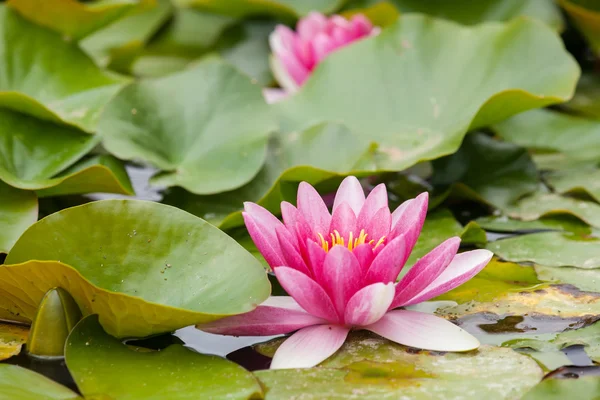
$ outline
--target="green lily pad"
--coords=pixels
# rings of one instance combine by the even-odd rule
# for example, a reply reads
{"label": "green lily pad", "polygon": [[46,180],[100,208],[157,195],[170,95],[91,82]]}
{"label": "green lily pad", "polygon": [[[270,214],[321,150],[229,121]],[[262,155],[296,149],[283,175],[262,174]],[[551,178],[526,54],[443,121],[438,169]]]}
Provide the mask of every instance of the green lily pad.
{"label": "green lily pad", "polygon": [[262,388],[252,374],[233,362],[211,355],[203,355],[179,345],[172,345],[161,351],[142,351],[131,348],[105,333],[99,323],[97,316],[89,316],[80,322],[74,329],[68,339],[65,351],[67,365],[79,389],[86,398],[106,398],[127,400],[166,399],[174,400],[196,398],[219,399],[248,399],[262,396]]}
{"label": "green lily pad", "polygon": [[600,119],[600,75],[591,73],[583,73],[578,83],[574,97],[568,102],[561,106],[571,111],[591,118]]}
{"label": "green lily pad", "polygon": [[466,136],[459,150],[452,155],[433,161],[434,173],[432,180],[433,185],[445,187],[456,185],[453,191],[468,192],[469,197],[481,199],[485,202],[501,208],[511,204],[524,195],[535,191],[539,185],[537,170],[526,150],[513,144],[496,140],[484,134],[476,133]]}
{"label": "green lily pad", "polygon": [[303,399],[381,399],[388,398],[431,399],[435,398],[454,399],[474,398],[507,399],[517,398],[539,382],[543,374],[534,360],[506,348],[482,346],[479,350],[463,354],[455,353],[440,354],[423,351],[408,351],[405,347],[363,332],[350,333],[349,338],[339,351],[317,368],[294,370],[268,370],[254,372],[266,388],[266,400],[290,399],[301,394]]}
{"label": "green lily pad", "polygon": [[576,379],[546,379],[541,382],[523,397],[523,400],[561,400],[569,398],[580,400],[597,400],[598,393],[600,393],[600,377],[596,376],[584,376]]}
{"label": "green lily pad", "polygon": [[7,253],[12,247],[21,234],[31,225],[37,221],[38,215],[38,199],[34,193],[17,189],[10,186],[0,180],[0,227],[0,253]]}
{"label": "green lily pad", "polygon": [[153,6],[139,12],[120,19],[106,27],[95,32],[79,42],[80,46],[98,65],[122,72],[129,72],[131,64],[145,46],[173,14],[173,8],[169,0],[157,0]]}
{"label": "green lily pad", "polygon": [[305,15],[312,11],[317,11],[325,13],[330,13],[335,11],[343,4],[345,0],[243,0],[231,0],[224,2],[220,0],[174,0],[177,5],[188,7],[194,7],[216,13],[227,15],[238,18],[260,15],[272,15],[287,19],[294,19]]}
{"label": "green lily pad", "polygon": [[0,24],[4,40],[0,40],[0,69],[4,71],[12,71],[14,66],[19,66],[18,73],[7,73],[0,76],[0,106],[57,123],[64,123],[76,126],[88,131],[94,131],[99,112],[126,80],[113,74],[100,70],[75,44],[64,40],[57,34],[28,21],[6,6],[0,6]]}
{"label": "green lily pad", "polygon": [[567,347],[575,345],[582,345],[585,351],[593,361],[600,362],[600,322],[577,330],[571,330],[556,334],[551,340],[527,339],[520,339],[514,340],[504,343],[505,346],[509,346],[515,348],[527,347],[542,351],[561,350]]}
{"label": "green lily pad", "polygon": [[275,123],[258,87],[230,66],[216,59],[209,59],[198,64],[195,68],[159,79],[143,81],[130,85],[122,91],[107,105],[99,124],[99,132],[108,151],[122,159],[141,159],[156,165],[162,172],[152,178],[151,182],[163,186],[181,186],[195,193],[212,194],[240,187],[252,179],[259,171],[265,159],[268,136],[275,128]]}
{"label": "green lily pad", "polygon": [[596,202],[600,202],[600,169],[592,168],[584,168],[571,169],[552,171],[545,175],[545,181],[556,191],[562,194],[572,194],[579,195],[583,194],[594,199]]}
{"label": "green lily pad", "polygon": [[[4,360],[11,357],[19,354],[23,345],[26,343],[29,333],[29,327],[22,325],[4,323],[0,322],[0,361]],[[2,394],[1,383],[0,384],[0,399]]]}
{"label": "green lily pad", "polygon": [[571,267],[551,267],[540,265],[535,265],[534,267],[539,279],[544,281],[551,282],[563,283],[572,285],[583,291],[600,292],[600,270],[594,269],[586,269]]}
{"label": "green lily pad", "polygon": [[505,139],[527,148],[538,150],[550,150],[559,152],[574,160],[600,160],[600,121],[565,114],[548,110],[532,110],[513,117],[492,127],[494,131]]}
{"label": "green lily pad", "polygon": [[540,193],[538,192],[519,201],[516,205],[506,208],[505,211],[508,216],[526,221],[532,221],[544,216],[565,215],[571,215],[576,217],[594,227],[600,227],[600,207],[597,203],[559,195],[555,194]]}
{"label": "green lily pad", "polygon": [[[57,286],[67,290],[77,302],[84,315],[99,314],[102,325],[110,334],[120,337],[140,337],[172,331],[182,327],[231,315],[250,311],[268,297],[270,286],[264,270],[258,261],[232,239],[211,225],[181,210],[151,202],[131,200],[105,200],[63,210],[47,217],[34,224],[22,235],[8,255],[4,266],[0,268],[0,318],[9,319],[31,320],[41,299],[47,290]],[[17,287],[9,282],[20,282]]]}
{"label": "green lily pad", "polygon": [[76,400],[83,399],[74,392],[44,376],[28,369],[14,365],[4,364],[0,364],[0,398],[14,400]]}
{"label": "green lily pad", "polygon": [[73,39],[79,39],[121,17],[138,5],[138,0],[123,0],[99,1],[95,3],[82,3],[72,0],[46,0],[42,2],[31,0],[9,0],[7,4],[31,21],[39,25],[49,28]]}
{"label": "green lily pad", "polygon": [[600,239],[590,238],[559,232],[543,232],[517,236],[491,242],[486,247],[505,260],[513,262],[531,262],[541,265],[553,267],[569,266],[586,269],[600,268]]}
{"label": "green lily pad", "polygon": [[592,49],[600,56],[600,6],[595,0],[559,0],[559,3],[569,16],[573,22],[588,41]]}
{"label": "green lily pad", "polygon": [[482,0],[475,2],[467,0],[456,0],[451,3],[443,0],[429,0],[425,2],[417,0],[393,0],[402,13],[418,12],[452,20],[463,24],[472,25],[487,21],[507,21],[520,16],[524,16],[541,20],[556,30],[562,30],[564,22],[558,7],[550,0],[505,0],[500,2],[493,0]]}
{"label": "green lily pad", "polygon": [[570,215],[554,215],[549,217],[545,217],[530,221],[524,221],[510,218],[506,216],[491,216],[478,218],[475,222],[482,228],[489,231],[500,232],[519,232],[523,233],[539,231],[563,231],[576,233],[582,235],[587,235],[591,234],[591,228],[585,223],[578,218]]}

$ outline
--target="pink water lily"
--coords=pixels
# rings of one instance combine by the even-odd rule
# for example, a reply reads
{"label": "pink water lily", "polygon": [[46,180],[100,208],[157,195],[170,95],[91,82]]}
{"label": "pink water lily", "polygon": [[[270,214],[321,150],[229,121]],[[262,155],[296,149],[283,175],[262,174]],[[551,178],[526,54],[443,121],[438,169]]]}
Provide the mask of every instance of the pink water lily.
{"label": "pink water lily", "polygon": [[271,368],[295,368],[315,366],[338,350],[352,329],[365,329],[398,343],[423,349],[442,351],[467,351],[479,347],[478,340],[451,322],[433,315],[399,308],[431,299],[460,285],[478,273],[491,260],[492,252],[485,250],[475,250],[457,254],[460,242],[458,237],[449,238],[416,262],[400,281],[395,283],[418,238],[426,216],[428,197],[427,192],[403,203],[392,214],[388,207],[386,187],[382,184],[374,188],[366,199],[358,178],[347,177],[336,192],[332,215],[315,189],[307,183],[300,183],[296,207],[284,201],[281,205],[283,223],[265,209],[254,203],[246,203],[243,215],[248,231],[282,286],[290,296],[272,296],[253,311],[199,326],[203,330],[218,334],[258,336],[284,334],[297,331],[279,347],[272,361]]}
{"label": "pink water lily", "polygon": [[264,94],[268,102],[275,102],[296,91],[302,85],[319,63],[334,51],[355,41],[379,33],[379,28],[373,26],[369,20],[362,14],[355,15],[349,20],[339,15],[334,15],[328,18],[323,14],[316,12],[311,12],[307,17],[303,18],[297,23],[296,32],[283,25],[278,25],[269,39],[273,55],[271,60],[273,73],[283,90],[273,89],[265,89]]}

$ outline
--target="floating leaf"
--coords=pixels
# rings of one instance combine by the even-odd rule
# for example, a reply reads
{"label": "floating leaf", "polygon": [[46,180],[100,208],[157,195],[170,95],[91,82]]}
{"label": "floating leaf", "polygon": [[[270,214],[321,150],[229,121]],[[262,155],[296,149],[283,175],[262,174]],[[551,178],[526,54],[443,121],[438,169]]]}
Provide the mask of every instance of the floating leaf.
{"label": "floating leaf", "polygon": [[174,400],[195,398],[218,399],[246,399],[262,396],[262,388],[252,374],[235,363],[216,356],[199,354],[180,345],[172,345],[161,351],[144,351],[133,349],[105,333],[99,323],[97,316],[89,316],[78,324],[69,337],[65,352],[67,365],[79,389],[86,398],[103,398],[135,400],[150,399],[167,399]]}
{"label": "floating leaf", "polygon": [[100,30],[80,41],[80,46],[98,65],[122,72],[129,72],[130,65],[146,44],[153,37],[172,15],[173,8],[169,0],[157,0],[155,6],[121,19],[103,29]]}
{"label": "floating leaf", "polygon": [[583,376],[576,379],[546,379],[541,382],[523,397],[523,400],[563,400],[569,398],[580,400],[596,400],[600,389],[600,377],[596,376]]}
{"label": "floating leaf", "polygon": [[[19,354],[23,345],[26,343],[29,332],[29,328],[23,325],[9,324],[0,322],[0,361]],[[0,384],[0,395],[2,394],[1,383]]]}
{"label": "floating leaf", "polygon": [[101,1],[94,3],[81,3],[75,0],[46,0],[42,2],[34,0],[10,0],[6,3],[25,17],[39,25],[44,26],[74,39],[78,39],[116,20],[139,4],[137,0],[123,0]]}
{"label": "floating leaf", "polygon": [[521,200],[515,205],[507,208],[505,211],[510,217],[527,221],[532,221],[544,216],[551,216],[565,214],[574,216],[595,227],[600,227],[600,205],[594,202],[586,201],[554,194],[537,193]]}
{"label": "floating leaf", "polygon": [[580,168],[554,171],[549,172],[545,177],[545,181],[556,191],[563,194],[584,194],[592,198],[598,202],[600,202],[600,169],[592,168],[588,168],[584,169]]}
{"label": "floating leaf", "polygon": [[151,181],[162,186],[181,186],[195,193],[204,194],[216,193],[237,188],[249,181],[258,173],[264,161],[269,133],[275,129],[275,124],[259,88],[230,66],[216,59],[208,59],[191,69],[159,79],[144,81],[130,85],[118,94],[107,106],[99,124],[99,132],[108,151],[123,159],[141,159],[152,163],[163,171]]}
{"label": "floating leaf", "polygon": [[579,80],[574,97],[568,102],[561,106],[571,111],[575,112],[587,117],[600,119],[600,76],[592,73],[584,73]]}
{"label": "floating leaf", "polygon": [[325,13],[330,13],[336,10],[343,4],[344,0],[237,0],[229,0],[225,2],[220,0],[175,0],[175,3],[182,6],[194,7],[216,13],[223,14],[238,18],[259,15],[272,15],[287,19],[293,19],[307,14],[312,11],[317,11]]}
{"label": "floating leaf", "polygon": [[69,293],[60,288],[54,288],[45,293],[39,305],[36,314],[32,322],[31,329],[27,343],[27,352],[31,355],[45,357],[62,357],[64,354],[65,343],[70,332],[81,318],[81,312],[74,300]]}
{"label": "floating leaf", "polygon": [[10,186],[0,181],[0,253],[7,253],[12,247],[18,238],[29,226],[37,221],[38,215],[38,200],[34,193],[17,189]]}
{"label": "floating leaf", "polygon": [[[189,325],[249,311],[268,297],[270,286],[264,270],[258,261],[224,233],[202,220],[175,208],[151,202],[128,200],[105,200],[63,210],[47,217],[30,227],[20,238],[7,257],[5,266],[0,267],[0,318],[32,320],[41,297],[52,287],[61,287],[71,294],[84,314],[99,314],[102,325],[110,334],[120,337],[140,337],[167,332]],[[44,262],[26,260],[58,260]]]}
{"label": "floating leaf", "polygon": [[266,388],[266,400],[290,399],[301,394],[303,399],[372,399],[395,398],[424,399],[442,398],[447,399],[464,399],[467,392],[469,397],[478,398],[510,399],[517,398],[536,384],[542,378],[542,371],[533,360],[510,349],[487,346],[481,346],[479,350],[467,353],[449,353],[443,354],[411,350],[373,335],[360,332],[350,334],[349,338],[339,351],[317,368],[293,370],[268,370],[254,372]]}
{"label": "floating leaf", "polygon": [[550,231],[563,231],[577,233],[581,235],[587,235],[591,234],[591,228],[578,218],[570,215],[554,215],[550,217],[545,217],[530,221],[524,221],[510,218],[506,216],[498,216],[482,217],[477,219],[476,223],[482,228],[489,231],[500,232],[521,232]]}
{"label": "floating leaf", "polygon": [[469,197],[477,198],[501,208],[511,204],[525,194],[534,192],[539,185],[537,170],[526,150],[513,144],[496,140],[484,134],[477,133],[466,136],[459,150],[452,155],[433,161],[435,171],[432,180],[432,185],[443,186],[457,185],[453,188],[455,192],[466,192]]}
{"label": "floating leaf", "polygon": [[600,7],[596,1],[592,0],[559,0],[559,3],[567,13],[571,19],[588,41],[595,52],[600,56]]}
{"label": "floating leaf", "polygon": [[558,232],[543,232],[517,236],[491,242],[486,247],[505,260],[515,262],[529,262],[552,267],[571,266],[586,269],[600,268],[600,239],[592,238],[585,238],[575,235]]}
{"label": "floating leaf", "polygon": [[553,150],[564,154],[570,158],[577,160],[600,160],[600,121],[593,120],[546,110],[533,110],[515,116],[505,121],[493,126],[493,130],[505,139],[524,147],[539,150]]}
{"label": "floating leaf", "polygon": [[3,38],[0,42],[0,71],[11,71],[18,66],[18,72],[0,74],[0,106],[57,123],[67,123],[81,128],[87,131],[93,131],[100,111],[112,96],[119,90],[125,79],[101,70],[74,44],[64,40],[57,34],[28,21],[6,6],[0,6],[0,25]]}
{"label": "floating leaf", "polygon": [[534,265],[538,278],[544,281],[569,284],[574,286],[583,291],[600,292],[600,270],[596,269],[584,269],[572,267],[551,267],[539,265]]}
{"label": "floating leaf", "polygon": [[3,399],[18,400],[80,400],[83,399],[74,392],[44,376],[28,369],[14,365],[4,364],[0,364],[0,395]]}

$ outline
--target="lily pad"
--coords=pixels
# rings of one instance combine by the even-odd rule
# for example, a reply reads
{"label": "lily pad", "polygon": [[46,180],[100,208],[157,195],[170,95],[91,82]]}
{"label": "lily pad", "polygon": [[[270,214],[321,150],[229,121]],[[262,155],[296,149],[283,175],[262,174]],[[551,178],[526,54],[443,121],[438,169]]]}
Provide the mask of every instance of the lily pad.
{"label": "lily pad", "polygon": [[131,200],[105,200],[67,209],[51,215],[34,224],[22,235],[8,255],[4,266],[0,270],[0,319],[32,320],[41,297],[52,287],[61,287],[71,294],[84,314],[99,314],[102,325],[111,334],[118,337],[140,337],[172,331],[182,327],[249,311],[268,297],[270,286],[265,271],[255,258],[224,233],[202,220],[175,208],[151,202]]}
{"label": "lily pad", "polygon": [[519,201],[516,205],[506,208],[506,212],[510,217],[527,221],[532,221],[544,216],[565,215],[571,215],[580,219],[590,225],[596,227],[600,227],[600,205],[594,202],[582,200],[570,197],[562,196],[555,194],[540,193],[538,192]]}
{"label": "lily pad", "polygon": [[600,56],[600,5],[593,0],[560,0],[559,3],[567,13],[571,19],[588,41],[593,50]]}
{"label": "lily pad", "polygon": [[71,390],[49,379],[42,375],[28,369],[14,365],[4,364],[0,364],[0,395],[3,399],[18,400],[37,400],[41,399],[54,400],[78,400],[83,399]]}
{"label": "lily pad", "polygon": [[492,127],[494,131],[505,139],[527,148],[538,150],[550,150],[562,153],[574,160],[600,160],[600,121],[565,114],[548,110],[532,110],[513,117]]}
{"label": "lily pad", "polygon": [[569,284],[574,286],[583,291],[600,292],[600,270],[596,269],[584,269],[572,267],[551,267],[539,265],[535,265],[534,267],[539,279],[545,281]]}
{"label": "lily pad", "polygon": [[238,18],[260,15],[272,15],[287,19],[292,19],[303,16],[312,11],[317,11],[325,13],[330,13],[335,11],[343,4],[345,0],[246,0],[229,0],[225,2],[218,0],[175,0],[175,3],[182,6],[194,7],[216,13],[232,16]]}
{"label": "lily pad", "polygon": [[97,316],[90,316],[79,322],[70,335],[65,348],[65,356],[68,367],[79,389],[86,398],[110,398],[126,400],[167,399],[174,400],[195,398],[220,399],[247,399],[262,396],[262,388],[252,374],[235,363],[216,356],[200,354],[181,345],[172,345],[160,351],[137,350],[106,334],[98,322]]}
{"label": "lily pad", "polygon": [[556,191],[562,194],[572,194],[579,195],[583,194],[593,199],[597,202],[600,202],[600,169],[592,168],[589,167],[584,169],[582,168],[562,170],[552,171],[545,175],[545,181]]}
{"label": "lily pad", "polygon": [[577,217],[569,215],[556,215],[545,217],[530,221],[524,221],[510,218],[507,216],[502,215],[500,216],[479,217],[475,222],[482,228],[489,231],[498,232],[511,232],[529,233],[539,231],[563,231],[576,233],[582,235],[587,235],[591,234],[591,228]]}
{"label": "lily pad", "polygon": [[0,75],[0,106],[57,123],[64,123],[76,126],[88,131],[93,131],[100,112],[109,99],[118,91],[126,79],[101,70],[73,43],[66,41],[58,34],[27,21],[13,10],[5,6],[0,6],[0,25],[3,38],[0,42],[0,69],[4,71],[12,71],[15,66],[19,66],[18,73],[7,73]]}
{"label": "lily pad", "polygon": [[290,399],[301,393],[303,399],[383,399],[387,398],[428,399],[438,398],[451,399],[477,398],[500,399],[516,399],[536,384],[542,378],[542,372],[534,360],[506,348],[483,346],[478,350],[464,354],[452,353],[443,354],[411,350],[378,337],[361,332],[349,334],[349,338],[336,354],[316,368],[297,370],[268,370],[254,372],[266,388],[266,400]]}
{"label": "lily pad", "polygon": [[546,379],[541,382],[523,397],[523,400],[562,400],[568,398],[572,398],[580,400],[596,400],[600,389],[600,377],[594,376],[584,376],[576,379]]}
{"label": "lily pad", "polygon": [[542,232],[517,236],[491,242],[486,247],[505,260],[513,262],[531,262],[541,265],[553,267],[569,266],[586,269],[600,268],[600,239],[583,237],[571,234],[556,232]]}
{"label": "lily pad", "polygon": [[600,75],[592,73],[583,73],[577,85],[575,96],[568,102],[562,105],[564,108],[587,117],[600,119]]}
{"label": "lily pad", "polygon": [[216,59],[209,59],[200,63],[194,68],[159,79],[143,81],[130,85],[122,91],[107,105],[99,124],[99,132],[108,151],[122,159],[141,159],[151,163],[163,171],[152,178],[151,182],[163,186],[181,186],[197,194],[212,194],[240,187],[252,179],[259,171],[265,159],[268,136],[275,128],[275,123],[258,87],[230,66]]}
{"label": "lily pad", "polygon": [[[29,332],[29,327],[22,325],[4,323],[0,322],[0,361],[19,354],[23,345],[26,343]],[[0,395],[2,394],[2,390],[0,388]]]}
{"label": "lily pad", "polygon": [[12,247],[20,235],[31,225],[37,221],[38,215],[38,200],[34,193],[17,189],[10,186],[0,181],[0,227],[0,253],[7,253]]}
{"label": "lily pad", "polygon": [[454,191],[468,192],[469,197],[474,197],[501,208],[511,204],[524,195],[535,191],[539,185],[537,170],[526,150],[511,143],[502,142],[480,133],[474,133],[466,136],[459,150],[453,155],[438,159],[433,161],[434,173],[431,184],[444,187],[455,185]]}
{"label": "lily pad", "polygon": [[39,25],[49,28],[73,39],[78,39],[110,23],[124,15],[138,5],[138,0],[123,0],[99,1],[95,3],[81,3],[75,0],[46,0],[42,2],[31,0],[9,0],[7,4],[31,21]]}
{"label": "lily pad", "polygon": [[[320,64],[299,92],[287,100],[274,105],[280,116],[282,129],[287,132],[299,131],[309,126],[328,121],[341,121],[358,134],[363,135],[377,145],[377,166],[379,170],[398,171],[411,166],[420,161],[434,159],[457,151],[467,130],[491,124],[528,109],[564,101],[572,95],[579,70],[554,32],[541,23],[530,20],[516,20],[505,25],[490,24],[470,27],[417,15],[406,15],[374,37],[363,40],[333,53]],[[537,70],[552,65],[548,75],[540,75]],[[478,63],[471,62],[471,54],[477,54]],[[535,56],[522,57],[532,51],[536,52]],[[458,79],[466,74],[470,79]],[[397,71],[414,71],[401,74]],[[537,66],[531,63],[535,58]]]}

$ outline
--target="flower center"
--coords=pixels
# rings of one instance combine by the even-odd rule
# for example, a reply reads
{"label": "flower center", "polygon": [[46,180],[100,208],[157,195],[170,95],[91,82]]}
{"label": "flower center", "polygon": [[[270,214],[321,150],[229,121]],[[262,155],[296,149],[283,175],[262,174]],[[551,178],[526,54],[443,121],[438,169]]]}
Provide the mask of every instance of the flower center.
{"label": "flower center", "polygon": [[362,228],[358,237],[354,237],[352,230],[349,234],[347,240],[336,230],[329,234],[329,236],[327,239],[320,233],[318,233],[321,243],[321,247],[327,252],[336,245],[346,246],[351,251],[358,246],[367,243],[373,246],[373,249],[375,249],[383,243],[385,239],[385,236],[381,237],[378,241],[372,240],[367,240],[368,235],[365,232]]}

